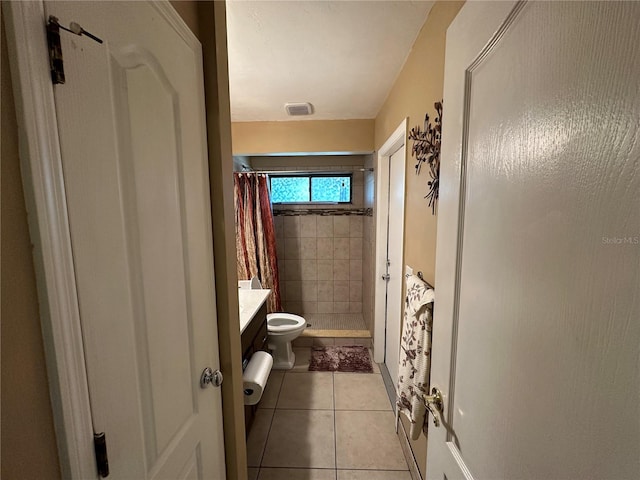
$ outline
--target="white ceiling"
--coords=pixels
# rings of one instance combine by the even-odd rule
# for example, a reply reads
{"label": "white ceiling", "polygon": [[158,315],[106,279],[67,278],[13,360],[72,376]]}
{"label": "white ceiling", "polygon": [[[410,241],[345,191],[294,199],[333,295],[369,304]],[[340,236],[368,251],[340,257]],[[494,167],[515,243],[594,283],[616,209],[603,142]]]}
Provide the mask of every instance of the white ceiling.
{"label": "white ceiling", "polygon": [[[259,1],[227,0],[227,17],[231,106],[232,121],[355,119],[375,118],[404,63],[433,3],[432,1],[336,1],[332,0],[296,1]],[[303,117],[288,117],[284,109],[285,102],[311,102],[314,106],[314,115]]]}

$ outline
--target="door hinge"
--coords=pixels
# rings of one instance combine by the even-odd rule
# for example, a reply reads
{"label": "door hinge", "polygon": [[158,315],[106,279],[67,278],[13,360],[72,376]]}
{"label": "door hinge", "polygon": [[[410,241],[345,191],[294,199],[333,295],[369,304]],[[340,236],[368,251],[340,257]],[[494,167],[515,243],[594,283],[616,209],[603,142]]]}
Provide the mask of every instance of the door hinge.
{"label": "door hinge", "polygon": [[60,32],[61,29],[75,35],[88,37],[100,44],[104,43],[101,39],[87,31],[75,22],[71,22],[68,28],[60,24],[57,17],[50,15],[46,26],[47,32],[47,38],[49,54],[50,69],[53,84],[65,84],[65,78],[62,49],[61,45]]}
{"label": "door hinge", "polygon": [[64,71],[62,50],[60,36],[60,26],[56,17],[50,15],[47,25],[47,38],[49,54],[49,59],[51,75],[53,84],[65,84],[65,75]]}
{"label": "door hinge", "polygon": [[105,432],[99,433],[94,433],[94,446],[98,473],[102,478],[109,476],[109,467],[107,449]]}

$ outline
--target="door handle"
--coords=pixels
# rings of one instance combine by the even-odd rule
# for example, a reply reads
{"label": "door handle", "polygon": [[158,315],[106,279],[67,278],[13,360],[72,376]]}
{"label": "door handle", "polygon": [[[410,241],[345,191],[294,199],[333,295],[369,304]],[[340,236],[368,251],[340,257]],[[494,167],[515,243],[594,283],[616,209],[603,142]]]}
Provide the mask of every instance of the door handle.
{"label": "door handle", "polygon": [[381,276],[382,280],[388,281],[390,280],[390,276],[389,274],[385,274]]}
{"label": "door handle", "polygon": [[223,376],[220,370],[213,371],[210,367],[206,367],[203,371],[200,378],[200,385],[202,389],[206,388],[210,384],[215,385],[213,386],[219,387],[223,382]]}
{"label": "door handle", "polygon": [[435,427],[439,427],[441,422],[442,416],[444,412],[444,406],[443,399],[442,395],[440,391],[437,387],[433,387],[431,391],[431,395],[423,395],[423,399],[427,408],[433,417],[433,422]]}

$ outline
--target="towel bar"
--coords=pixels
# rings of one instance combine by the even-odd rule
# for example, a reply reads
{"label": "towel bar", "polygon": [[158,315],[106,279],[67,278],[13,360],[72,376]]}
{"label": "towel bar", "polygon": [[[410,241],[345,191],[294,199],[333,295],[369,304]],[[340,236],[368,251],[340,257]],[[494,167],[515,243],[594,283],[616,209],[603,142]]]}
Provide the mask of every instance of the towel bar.
{"label": "towel bar", "polygon": [[[430,289],[434,289],[434,288],[430,283],[425,280],[423,275],[422,271],[418,271],[416,275],[419,279],[423,281]],[[409,274],[405,274],[405,277],[408,278],[412,275]]]}

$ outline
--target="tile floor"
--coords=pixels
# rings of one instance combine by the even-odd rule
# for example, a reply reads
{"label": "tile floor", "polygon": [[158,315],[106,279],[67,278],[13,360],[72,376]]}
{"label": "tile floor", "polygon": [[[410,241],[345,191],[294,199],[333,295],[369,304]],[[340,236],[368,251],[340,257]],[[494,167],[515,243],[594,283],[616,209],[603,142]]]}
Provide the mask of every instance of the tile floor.
{"label": "tile floor", "polygon": [[249,480],[412,480],[394,428],[394,416],[379,370],[374,363],[374,374],[308,372],[310,348],[295,348],[296,364],[291,371],[272,371],[247,442],[249,473]]}

